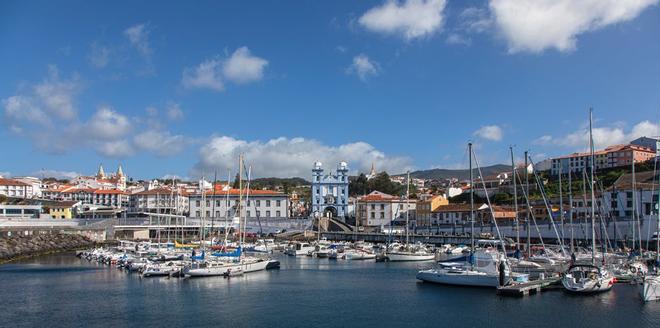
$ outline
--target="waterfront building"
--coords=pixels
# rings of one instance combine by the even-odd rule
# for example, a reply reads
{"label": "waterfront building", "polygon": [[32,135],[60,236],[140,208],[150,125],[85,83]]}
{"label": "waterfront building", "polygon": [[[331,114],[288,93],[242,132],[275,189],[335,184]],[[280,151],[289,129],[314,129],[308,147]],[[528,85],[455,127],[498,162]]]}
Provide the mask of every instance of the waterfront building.
{"label": "waterfront building", "polygon": [[[470,223],[471,205],[462,203],[460,204],[450,204],[440,206],[433,211],[431,215],[431,226],[454,225],[462,225]],[[479,224],[492,222],[493,215],[498,221],[503,221],[503,223],[508,224],[512,223],[516,216],[516,213],[513,207],[492,205],[492,209],[486,204],[475,204],[474,211],[475,222]]]}
{"label": "waterfront building", "polygon": [[187,215],[189,212],[189,198],[187,193],[163,187],[147,190],[146,190],[130,195],[129,207],[131,212],[136,213],[153,213],[168,214]]}
{"label": "waterfront building", "polygon": [[648,148],[656,152],[656,156],[660,155],[659,150],[660,152],[660,137],[648,137],[645,136],[638,138],[630,142],[631,145],[637,145],[643,147]]}
{"label": "waterfront building", "polygon": [[12,203],[8,203],[6,204],[0,203],[0,218],[40,218],[42,211],[42,205],[38,204],[24,204],[20,203],[16,204]]}
{"label": "waterfront building", "polygon": [[[220,184],[216,184],[214,190],[197,193],[190,195],[190,217],[199,218],[213,218],[220,219],[229,218],[231,219],[237,216],[240,194],[240,189],[229,188]],[[246,217],[253,222],[258,219],[284,219],[288,218],[289,212],[289,196],[281,192],[266,190],[253,190],[243,189],[243,199],[241,204],[242,212],[242,217]]]}
{"label": "waterfront building", "polygon": [[409,223],[414,227],[416,216],[416,201],[412,199],[408,201],[404,198],[387,194],[379,191],[373,191],[369,194],[358,198],[357,203],[357,219],[360,226],[382,231],[385,226],[389,226],[392,222],[396,222],[405,224],[406,214],[407,209],[409,212]]}
{"label": "waterfront building", "polygon": [[337,167],[336,173],[330,172],[324,175],[324,170],[321,162],[316,162],[312,171],[312,204],[311,215],[316,216],[343,218],[347,217],[348,211],[349,184],[348,173],[348,166],[346,162],[340,162]]}
{"label": "waterfront building", "polygon": [[61,201],[59,202],[53,202],[47,203],[43,205],[44,211],[47,211],[51,218],[58,219],[73,219],[76,215],[76,208],[82,204],[78,201]]}
{"label": "waterfront building", "polygon": [[420,195],[416,202],[416,222],[418,227],[424,227],[431,226],[431,215],[434,210],[436,210],[441,206],[448,205],[449,203],[447,198],[443,195]]}
{"label": "waterfront building", "polygon": [[[634,144],[620,145],[610,146],[602,150],[595,151],[594,155],[595,159],[594,165],[597,170],[622,166],[631,165],[633,161],[637,163],[643,162],[652,159],[656,156],[656,151],[650,148]],[[590,167],[591,155],[588,151],[584,153],[576,153],[552,159],[552,164],[551,173],[557,176],[561,171],[562,174],[573,173],[580,173]]]}
{"label": "waterfront building", "polygon": [[34,195],[34,190],[32,185],[15,179],[0,178],[0,195],[3,195],[7,197],[20,198],[32,198]]}

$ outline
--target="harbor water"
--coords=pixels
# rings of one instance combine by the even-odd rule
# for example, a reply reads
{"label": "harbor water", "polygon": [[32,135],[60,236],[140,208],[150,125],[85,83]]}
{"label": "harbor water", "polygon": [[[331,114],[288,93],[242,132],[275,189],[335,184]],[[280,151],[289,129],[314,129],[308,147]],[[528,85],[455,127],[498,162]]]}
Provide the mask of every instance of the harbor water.
{"label": "harbor water", "polygon": [[4,327],[69,327],[195,327],[199,326],[234,327],[475,327],[660,327],[660,302],[644,304],[640,299],[638,286],[618,283],[611,292],[589,296],[574,296],[557,289],[521,298],[498,296],[493,289],[451,287],[418,282],[414,278],[420,263],[382,263],[320,259],[304,257],[296,258],[276,255],[281,262],[281,269],[258,272],[228,279],[220,277],[189,279],[167,278],[141,278],[136,274],[128,274],[115,268],[78,259],[72,254],[61,254],[30,259],[0,266],[0,287],[2,298],[0,321]]}

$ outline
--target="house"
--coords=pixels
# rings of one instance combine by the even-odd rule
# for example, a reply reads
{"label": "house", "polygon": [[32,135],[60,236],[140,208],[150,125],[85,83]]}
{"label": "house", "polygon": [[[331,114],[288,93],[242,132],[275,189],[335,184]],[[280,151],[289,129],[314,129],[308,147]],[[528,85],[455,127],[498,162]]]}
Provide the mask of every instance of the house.
{"label": "house", "polygon": [[359,226],[368,227],[378,230],[390,225],[393,221],[397,221],[401,222],[405,220],[407,215],[411,225],[414,224],[416,217],[416,201],[403,198],[376,191],[372,191],[370,194],[357,198],[357,218]]}
{"label": "house", "polygon": [[283,219],[288,218],[289,212],[289,196],[281,192],[266,190],[254,190],[229,188],[220,184],[216,184],[213,190],[190,195],[190,217],[199,218],[232,218],[236,216],[239,205],[239,200],[242,194],[242,202],[240,206],[242,209],[241,215],[249,220],[266,219],[272,218]]}
{"label": "house", "polygon": [[45,203],[43,206],[45,212],[46,210],[51,217],[51,218],[60,219],[70,219],[76,217],[76,208],[82,203],[79,201],[60,201],[58,202]]}
{"label": "house", "polygon": [[416,222],[417,226],[422,227],[426,227],[431,226],[431,218],[432,212],[441,206],[448,205],[449,203],[447,198],[443,195],[421,195],[416,202]]}
{"label": "house", "polygon": [[165,187],[153,188],[155,189],[146,190],[130,195],[129,207],[131,212],[136,213],[140,212],[145,213],[155,213],[166,214],[187,215],[189,212],[189,198],[187,193],[185,192]]}
{"label": "house", "polygon": [[34,195],[34,190],[32,185],[15,179],[0,178],[0,195],[3,195],[7,197],[18,198],[32,198]]}

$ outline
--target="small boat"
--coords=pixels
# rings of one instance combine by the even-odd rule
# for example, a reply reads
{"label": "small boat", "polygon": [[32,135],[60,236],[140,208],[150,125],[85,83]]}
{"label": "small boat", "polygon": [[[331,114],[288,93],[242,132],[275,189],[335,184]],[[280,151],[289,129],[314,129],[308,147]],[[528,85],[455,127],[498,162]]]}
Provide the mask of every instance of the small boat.
{"label": "small boat", "polygon": [[595,293],[609,291],[617,280],[607,269],[598,266],[587,264],[575,264],[570,266],[562,279],[562,284],[567,291],[574,293]]}
{"label": "small boat", "polygon": [[242,267],[230,267],[232,268],[228,268],[226,272],[223,275],[224,277],[229,278],[229,277],[242,276],[244,272],[243,271],[241,268]]}
{"label": "small boat", "polygon": [[311,252],[315,250],[315,247],[305,242],[296,242],[292,244],[285,250],[285,254],[289,255],[290,256],[305,256],[309,254]]}
{"label": "small boat", "polygon": [[[456,263],[441,263],[437,268],[426,270],[422,270],[417,273],[416,278],[422,281],[442,284],[462,286],[483,287],[497,287],[505,285],[509,283],[511,279],[511,274],[505,259],[502,259],[498,253],[494,251],[477,251],[474,256],[474,264]],[[529,277],[519,277],[522,280]]]}
{"label": "small boat", "polygon": [[344,253],[343,258],[346,260],[371,260],[376,258],[376,255],[373,253],[358,249],[354,249],[350,250],[346,250]]}
{"label": "small boat", "polygon": [[642,285],[641,294],[642,300],[646,302],[651,301],[660,301],[660,275],[650,275],[645,277]]}

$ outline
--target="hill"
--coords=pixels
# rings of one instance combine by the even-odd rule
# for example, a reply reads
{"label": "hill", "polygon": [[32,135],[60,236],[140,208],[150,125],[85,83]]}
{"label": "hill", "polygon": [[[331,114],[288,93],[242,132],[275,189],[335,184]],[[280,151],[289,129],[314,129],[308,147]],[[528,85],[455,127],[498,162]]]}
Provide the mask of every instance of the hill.
{"label": "hill", "polygon": [[[423,170],[415,171],[410,173],[411,177],[422,179],[443,179],[456,178],[460,180],[464,180],[469,179],[469,169],[431,169],[429,170]],[[484,167],[480,168],[484,176],[494,175],[511,170],[511,165],[497,164]],[[477,178],[478,174],[475,167],[474,174]],[[400,174],[396,176],[404,176]]]}

